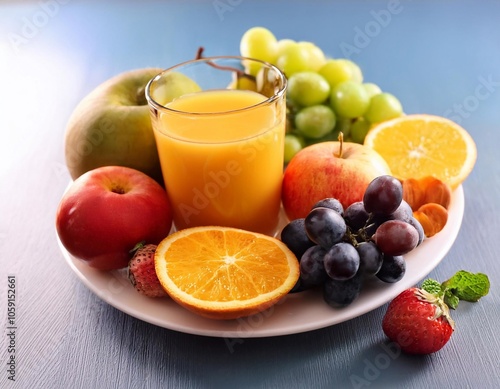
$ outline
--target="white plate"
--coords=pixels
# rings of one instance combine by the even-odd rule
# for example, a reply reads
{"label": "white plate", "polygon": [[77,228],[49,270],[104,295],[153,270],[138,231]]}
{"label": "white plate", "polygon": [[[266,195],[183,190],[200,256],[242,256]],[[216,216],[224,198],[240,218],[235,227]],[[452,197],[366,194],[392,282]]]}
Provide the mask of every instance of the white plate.
{"label": "white plate", "polygon": [[288,295],[279,303],[266,311],[250,317],[229,321],[221,321],[206,319],[188,311],[168,298],[155,299],[142,296],[133,288],[127,278],[125,270],[109,272],[102,272],[91,268],[84,263],[72,257],[58,241],[62,251],[70,267],[89,289],[104,301],[123,312],[142,320],[165,328],[185,333],[217,337],[234,338],[268,337],[305,332],[330,326],[352,319],[377,308],[396,297],[403,290],[416,284],[429,274],[443,259],[456,239],[461,225],[464,208],[464,197],[461,185],[453,194],[449,210],[449,218],[446,226],[440,233],[426,240],[417,248],[405,256],[407,267],[405,276],[398,283],[388,284],[376,280],[365,285],[358,299],[347,307],[340,309],[331,308],[323,300],[320,291],[308,291]]}

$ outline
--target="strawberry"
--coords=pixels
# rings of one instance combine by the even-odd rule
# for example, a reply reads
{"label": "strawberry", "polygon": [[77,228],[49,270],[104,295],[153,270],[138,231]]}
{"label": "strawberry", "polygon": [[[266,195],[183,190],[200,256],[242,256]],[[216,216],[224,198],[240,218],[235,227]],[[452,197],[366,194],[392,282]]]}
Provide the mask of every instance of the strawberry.
{"label": "strawberry", "polygon": [[149,297],[162,297],[167,295],[163,289],[156,274],[154,258],[155,252],[157,246],[152,244],[148,244],[144,245],[140,245],[136,250],[128,265],[128,277],[132,284],[139,293]]}
{"label": "strawberry", "polygon": [[421,288],[413,287],[402,292],[390,303],[382,322],[382,328],[387,337],[400,346],[402,351],[411,354],[429,354],[440,350],[449,340],[454,330],[454,322],[451,318],[449,308],[456,309],[460,300],[475,302],[488,293],[490,285],[489,279],[485,274],[479,273],[475,274],[461,270],[448,280],[442,283],[431,279],[424,280]]}
{"label": "strawberry", "polygon": [[449,340],[454,330],[454,323],[450,316],[448,307],[441,298],[425,291],[425,290],[413,287],[404,291],[391,302],[383,319],[382,326],[384,332],[389,338],[400,346],[402,351],[411,354],[428,354],[433,353],[441,349]]}

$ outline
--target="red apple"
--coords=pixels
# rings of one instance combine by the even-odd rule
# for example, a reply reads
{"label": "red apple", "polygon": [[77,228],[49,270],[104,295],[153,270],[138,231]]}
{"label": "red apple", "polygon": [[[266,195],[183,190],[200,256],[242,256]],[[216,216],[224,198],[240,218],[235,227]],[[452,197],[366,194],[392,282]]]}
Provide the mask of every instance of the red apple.
{"label": "red apple", "polygon": [[332,197],[338,199],[345,209],[354,202],[361,201],[366,188],[374,178],[381,175],[390,174],[390,169],[384,159],[374,150],[358,143],[333,141],[318,143],[307,147],[298,152],[291,160],[285,169],[282,190],[282,200],[285,211],[289,219],[292,220],[305,217],[315,203],[322,199]]}
{"label": "red apple", "polygon": [[168,235],[172,225],[172,211],[166,192],[156,181],[140,171],[130,168],[118,166],[107,166],[91,170],[76,179],[61,199],[56,216],[56,227],[60,240],[69,253],[85,262],[92,267],[103,270],[111,270],[126,267],[131,256],[130,251],[141,241],[148,243],[157,244]]}

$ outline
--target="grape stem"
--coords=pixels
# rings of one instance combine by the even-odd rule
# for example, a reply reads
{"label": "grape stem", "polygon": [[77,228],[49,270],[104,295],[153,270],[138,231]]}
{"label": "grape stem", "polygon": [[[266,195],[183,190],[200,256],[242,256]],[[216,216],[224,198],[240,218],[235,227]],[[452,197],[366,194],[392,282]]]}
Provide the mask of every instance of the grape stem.
{"label": "grape stem", "polygon": [[[225,70],[234,72],[238,78],[247,78],[254,81],[257,79],[253,76],[240,69],[229,66],[222,66],[215,63],[211,61],[207,61],[207,65],[208,64],[213,67],[221,70]],[[197,51],[195,59],[198,60],[207,58],[203,56],[204,48],[204,47],[200,46]]]}
{"label": "grape stem", "polygon": [[372,221],[373,217],[373,213],[370,213],[368,218],[363,227],[354,232],[348,226],[346,233],[346,240],[350,243],[355,247],[359,246],[359,242],[368,242],[372,240],[367,234],[366,230],[374,225]]}
{"label": "grape stem", "polygon": [[359,244],[357,238],[358,234],[352,232],[350,228],[348,227],[345,235],[347,239],[345,239],[355,247],[357,247]]}

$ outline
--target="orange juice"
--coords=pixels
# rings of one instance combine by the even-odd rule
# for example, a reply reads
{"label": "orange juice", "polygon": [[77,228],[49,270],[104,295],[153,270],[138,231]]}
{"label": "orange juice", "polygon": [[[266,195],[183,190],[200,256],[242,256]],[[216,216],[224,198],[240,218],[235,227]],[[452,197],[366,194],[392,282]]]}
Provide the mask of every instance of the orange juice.
{"label": "orange juice", "polygon": [[283,98],[276,101],[265,101],[269,98],[255,92],[244,90],[210,90],[185,95],[171,102],[153,118],[157,146],[167,191],[174,210],[174,221],[177,229],[195,226],[210,225],[229,226],[271,234],[277,226],[281,201],[281,188],[283,172],[283,156],[286,112]]}

